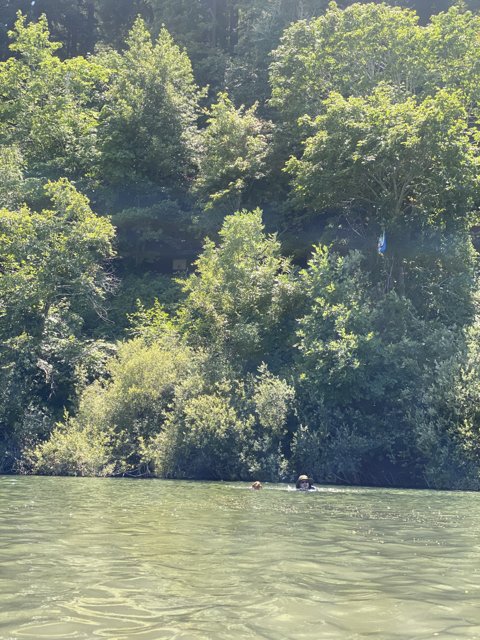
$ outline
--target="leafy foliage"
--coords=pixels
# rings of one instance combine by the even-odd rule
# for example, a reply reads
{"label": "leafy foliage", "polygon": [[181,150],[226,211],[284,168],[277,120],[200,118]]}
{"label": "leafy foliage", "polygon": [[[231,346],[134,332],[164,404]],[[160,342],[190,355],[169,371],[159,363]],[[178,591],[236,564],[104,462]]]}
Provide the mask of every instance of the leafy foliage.
{"label": "leafy foliage", "polygon": [[146,182],[165,187],[181,184],[192,172],[196,139],[195,121],[197,117],[198,101],[202,95],[195,84],[188,55],[176,45],[168,32],[163,28],[154,44],[143,21],[138,18],[127,38],[125,52],[113,58],[114,76],[106,96],[106,103],[101,112],[99,127],[100,148],[101,156],[100,167],[102,178],[107,184],[133,187]]}
{"label": "leafy foliage", "polygon": [[[432,3],[423,2],[421,15],[402,7],[416,2],[326,4],[325,0],[156,0],[36,1],[15,18],[11,2],[0,8],[0,24],[9,24],[11,56],[0,67],[0,469],[41,473],[279,480],[307,472],[323,481],[478,489],[480,482],[478,334],[478,158],[479,16],[462,5],[443,2],[444,12],[430,17]],[[382,256],[375,253],[376,237],[385,231],[388,245]],[[182,277],[172,277],[172,261],[184,260]]]}
{"label": "leafy foliage", "polygon": [[[326,480],[340,480],[350,482],[371,482],[373,477],[402,484],[419,481],[425,461],[423,451],[417,440],[416,423],[410,408],[418,404],[428,389],[436,388],[435,369],[453,356],[462,343],[462,337],[454,328],[450,329],[436,319],[423,319],[407,299],[392,292],[384,294],[373,286],[364,270],[360,254],[352,254],[344,258],[329,253],[325,248],[319,247],[303,277],[306,294],[311,302],[307,314],[300,320],[297,371],[300,416],[303,427],[296,436],[294,445],[295,455],[311,446],[317,447],[315,473]],[[308,455],[313,464],[315,456],[311,449]]]}
{"label": "leafy foliage", "polygon": [[108,80],[109,74],[108,70],[92,61],[80,57],[62,61],[53,54],[62,46],[50,40],[47,22],[44,16],[36,23],[27,24],[24,16],[20,14],[10,35],[12,42],[9,48],[17,55],[0,64],[0,132],[5,144],[16,145],[29,167],[35,174],[52,178],[63,176],[72,178],[91,177],[96,161],[96,131],[100,104],[99,97],[102,85]]}
{"label": "leafy foliage", "polygon": [[4,441],[34,439],[38,428],[43,433],[49,416],[71,400],[72,384],[77,375],[77,367],[88,358],[92,346],[82,335],[82,313],[89,308],[99,308],[110,286],[110,277],[103,267],[113,254],[112,243],[113,229],[107,219],[95,216],[90,209],[86,198],[80,194],[65,180],[47,184],[46,193],[51,200],[52,208],[37,213],[23,207],[16,211],[0,210],[0,337],[3,347],[0,357],[2,397],[0,413]]}
{"label": "leafy foliage", "polygon": [[280,111],[283,120],[295,125],[296,120],[306,114],[314,117],[322,111],[323,100],[334,90],[345,97],[366,95],[383,81],[410,92],[422,84],[424,75],[421,63],[422,42],[419,35],[418,18],[414,12],[380,3],[354,4],[343,11],[332,1],[325,15],[309,22],[299,21],[286,30],[280,46],[274,53],[274,62],[271,68],[272,104]]}
{"label": "leafy foliage", "polygon": [[114,465],[108,462],[111,458],[111,448],[108,433],[101,431],[93,425],[89,425],[88,429],[84,429],[71,417],[62,425],[57,425],[52,432],[50,439],[44,442],[31,451],[27,452],[26,456],[33,471],[38,474],[58,475],[93,476],[109,476],[114,470]]}
{"label": "leafy foliage", "polygon": [[[398,102],[390,88],[380,87],[366,98],[345,99],[339,94],[333,93],[325,103],[325,114],[315,120],[315,134],[306,141],[303,157],[299,160],[292,158],[286,167],[294,175],[294,194],[298,205],[319,211],[329,206],[351,204],[360,206],[379,224],[387,227],[414,228],[429,226],[450,230],[460,227],[468,228],[476,218],[472,216],[478,183],[477,152],[470,144],[467,113],[464,107],[461,95],[441,90],[432,98],[427,98],[419,104],[412,98]],[[443,188],[448,179],[448,189]]]}
{"label": "leafy foliage", "polygon": [[[226,218],[220,234],[220,243],[218,247],[210,240],[206,241],[203,252],[196,264],[197,271],[185,280],[183,286],[186,298],[181,310],[180,321],[182,329],[193,344],[207,348],[212,355],[219,359],[218,366],[250,371],[254,370],[263,362],[281,362],[283,353],[289,342],[294,310],[298,299],[298,292],[289,260],[281,256],[277,238],[265,236],[261,216],[261,211],[251,212],[242,211]],[[292,316],[288,322],[289,312]]]}
{"label": "leafy foliage", "polygon": [[265,176],[268,142],[265,124],[255,116],[256,105],[249,109],[236,109],[226,94],[219,94],[217,103],[212,106],[207,118],[207,126],[202,135],[202,150],[199,163],[199,170],[195,185],[195,190],[199,197],[205,201],[204,209],[208,210],[220,208],[227,212],[237,210],[242,206],[242,201],[250,192],[255,182]]}

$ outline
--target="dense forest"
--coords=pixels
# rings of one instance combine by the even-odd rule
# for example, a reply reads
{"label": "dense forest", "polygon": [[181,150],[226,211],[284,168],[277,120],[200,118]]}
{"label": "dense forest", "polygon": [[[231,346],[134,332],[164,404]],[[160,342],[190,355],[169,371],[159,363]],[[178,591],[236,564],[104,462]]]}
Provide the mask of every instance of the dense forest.
{"label": "dense forest", "polygon": [[329,2],[322,0],[4,0],[0,7],[0,472],[242,480],[287,480],[304,471],[320,482],[468,489],[480,489],[480,290],[477,249],[480,197],[480,1],[463,2],[408,0],[386,3]]}

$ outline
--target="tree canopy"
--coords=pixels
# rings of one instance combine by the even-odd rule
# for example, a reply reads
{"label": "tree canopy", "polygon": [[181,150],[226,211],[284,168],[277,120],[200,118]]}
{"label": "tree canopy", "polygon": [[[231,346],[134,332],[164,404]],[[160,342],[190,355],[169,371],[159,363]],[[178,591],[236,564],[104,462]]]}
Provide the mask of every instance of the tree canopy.
{"label": "tree canopy", "polygon": [[284,480],[308,471],[319,481],[479,489],[480,483],[478,328],[479,94],[478,3],[363,2],[311,0],[211,0],[187,1],[37,0],[36,4],[6,2],[0,9],[1,24],[7,26],[0,50],[0,470],[60,474]]}

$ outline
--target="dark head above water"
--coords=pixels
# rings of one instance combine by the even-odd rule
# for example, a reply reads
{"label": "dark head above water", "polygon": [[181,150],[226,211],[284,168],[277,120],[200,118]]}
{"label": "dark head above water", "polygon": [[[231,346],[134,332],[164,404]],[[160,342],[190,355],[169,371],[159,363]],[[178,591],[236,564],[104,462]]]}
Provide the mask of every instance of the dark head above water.
{"label": "dark head above water", "polygon": [[306,475],[300,475],[297,480],[296,485],[296,489],[306,491],[311,490],[316,488],[314,487],[313,486],[313,479]]}

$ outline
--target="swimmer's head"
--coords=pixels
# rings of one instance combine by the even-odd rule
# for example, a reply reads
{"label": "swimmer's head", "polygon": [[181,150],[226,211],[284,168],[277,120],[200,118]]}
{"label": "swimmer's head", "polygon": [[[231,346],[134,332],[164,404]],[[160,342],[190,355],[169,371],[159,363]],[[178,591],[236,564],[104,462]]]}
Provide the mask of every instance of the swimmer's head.
{"label": "swimmer's head", "polygon": [[297,480],[296,484],[296,488],[298,489],[302,489],[307,490],[311,487],[313,480],[309,476],[305,475],[300,475]]}

